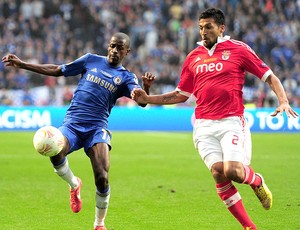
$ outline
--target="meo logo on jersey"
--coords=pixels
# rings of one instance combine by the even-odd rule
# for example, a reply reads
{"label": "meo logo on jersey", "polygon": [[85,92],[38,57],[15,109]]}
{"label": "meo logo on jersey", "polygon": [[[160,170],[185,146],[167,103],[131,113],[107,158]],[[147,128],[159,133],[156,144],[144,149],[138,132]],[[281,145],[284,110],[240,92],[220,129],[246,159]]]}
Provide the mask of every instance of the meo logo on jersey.
{"label": "meo logo on jersey", "polygon": [[222,71],[223,67],[223,64],[221,63],[212,63],[206,64],[207,63],[203,64],[197,65],[196,70],[197,75],[199,73],[213,72],[215,71],[219,72]]}
{"label": "meo logo on jersey", "polygon": [[[222,71],[223,67],[223,64],[219,62],[217,63],[212,62],[208,64],[203,64],[197,65],[196,70],[197,75],[199,73],[213,72],[215,71],[219,72]],[[222,60],[227,60],[229,59],[231,54],[230,51],[223,51],[222,54]]]}

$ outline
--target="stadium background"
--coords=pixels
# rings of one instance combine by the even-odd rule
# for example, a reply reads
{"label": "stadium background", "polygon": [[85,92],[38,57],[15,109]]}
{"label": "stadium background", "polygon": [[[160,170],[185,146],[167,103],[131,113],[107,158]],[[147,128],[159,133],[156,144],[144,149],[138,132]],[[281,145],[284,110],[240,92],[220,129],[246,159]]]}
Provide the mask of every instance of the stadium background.
{"label": "stadium background", "polygon": [[[135,0],[112,1],[100,0],[45,0],[5,0],[0,2],[0,52],[3,56],[8,52],[15,53],[21,58],[27,61],[39,63],[52,63],[59,64],[69,62],[87,52],[106,55],[108,40],[113,33],[120,31],[129,34],[132,40],[132,51],[123,64],[126,68],[140,76],[147,71],[154,72],[158,76],[150,93],[163,93],[175,88],[181,71],[181,65],[187,53],[193,49],[199,39],[198,23],[198,15],[204,8],[213,6],[221,8],[227,16],[227,29],[226,34],[236,39],[244,41],[254,49],[257,53],[274,71],[281,80],[287,92],[291,105],[298,109],[300,102],[300,33],[300,1],[273,0],[256,0],[252,1],[222,0],[199,1],[195,0],[151,0],[147,1]],[[62,116],[72,96],[78,77],[64,78],[42,77],[28,71],[6,68],[0,63],[0,130],[13,129],[28,129],[24,123],[30,119],[34,120],[33,112],[42,107],[47,106],[55,111],[54,117],[59,117],[58,111],[62,111]],[[276,106],[276,98],[267,85],[261,82],[250,74],[247,74],[243,91],[245,103],[250,110],[267,112]],[[130,99],[122,98],[118,101],[118,107],[113,110],[112,115],[116,129],[122,125],[117,122],[126,118],[114,115],[114,111],[136,117],[141,116],[141,110],[134,109],[134,104]],[[178,121],[181,117],[170,118],[170,113],[163,111],[159,108],[150,107],[144,115],[155,114],[161,118],[160,127],[168,121]],[[174,108],[180,109],[178,115],[183,116],[182,108],[186,106],[188,111],[187,128],[191,128],[193,99]],[[299,119],[293,124],[287,124],[276,129],[280,131],[300,131]],[[58,126],[62,120],[58,120],[53,123]],[[278,124],[282,121],[276,120],[270,123]],[[37,129],[37,124],[30,129]],[[123,113],[125,107],[128,113]],[[258,118],[255,113],[252,118]],[[148,131],[152,127],[145,127]],[[137,114],[131,113],[137,110]]]}

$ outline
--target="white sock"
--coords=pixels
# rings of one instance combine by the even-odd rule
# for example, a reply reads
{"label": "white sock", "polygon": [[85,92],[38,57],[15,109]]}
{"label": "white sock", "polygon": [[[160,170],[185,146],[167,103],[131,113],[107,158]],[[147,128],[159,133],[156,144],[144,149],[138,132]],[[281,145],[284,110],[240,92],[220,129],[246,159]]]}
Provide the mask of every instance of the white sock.
{"label": "white sock", "polygon": [[110,195],[110,191],[109,191],[106,193],[102,194],[98,192],[96,192],[96,203],[95,214],[95,218],[94,227],[99,226],[104,226],[104,222],[106,215],[109,203]]}
{"label": "white sock", "polygon": [[76,188],[78,185],[78,181],[77,177],[75,177],[69,166],[67,158],[65,158],[64,162],[61,164],[57,166],[54,166],[54,170],[57,175],[59,175],[62,179],[66,181],[72,189]]}

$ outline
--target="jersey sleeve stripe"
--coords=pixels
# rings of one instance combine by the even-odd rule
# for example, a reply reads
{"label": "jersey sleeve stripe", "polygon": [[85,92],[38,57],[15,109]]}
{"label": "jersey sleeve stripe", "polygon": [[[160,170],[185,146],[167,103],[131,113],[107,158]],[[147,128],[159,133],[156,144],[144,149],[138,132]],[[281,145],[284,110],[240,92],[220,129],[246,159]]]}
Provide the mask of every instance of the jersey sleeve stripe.
{"label": "jersey sleeve stripe", "polygon": [[262,76],[261,80],[265,82],[269,75],[271,75],[273,73],[272,70],[268,69],[270,70],[266,71],[266,73]]}

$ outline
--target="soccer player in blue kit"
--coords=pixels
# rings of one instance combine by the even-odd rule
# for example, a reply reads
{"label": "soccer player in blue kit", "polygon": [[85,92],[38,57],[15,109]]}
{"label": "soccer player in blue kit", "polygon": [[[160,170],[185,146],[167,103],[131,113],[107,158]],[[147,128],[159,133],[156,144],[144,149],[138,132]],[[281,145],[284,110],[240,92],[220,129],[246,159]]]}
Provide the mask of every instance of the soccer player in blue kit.
{"label": "soccer player in blue kit", "polygon": [[[36,64],[28,63],[23,61],[13,54],[8,54],[2,58],[2,62],[7,66],[26,69],[43,75],[60,76],[64,75],[66,77],[81,74],[81,78],[76,89],[62,125],[59,129],[65,137],[65,146],[59,154],[50,158],[56,173],[70,185],[70,204],[72,211],[76,213],[80,211],[82,206],[80,195],[80,191],[82,184],[81,179],[75,176],[69,166],[67,157],[66,156],[72,152],[83,148],[90,160],[93,170],[96,189],[96,205],[94,227],[95,230],[106,230],[104,222],[109,202],[110,194],[110,189],[108,175],[110,164],[109,152],[111,148],[110,140],[112,136],[108,129],[108,118],[112,108],[115,104],[118,98],[125,96],[131,99],[131,91],[135,88],[140,88],[137,77],[122,66],[122,61],[126,55],[130,52],[130,39],[125,33],[117,33],[112,36],[108,45],[108,52],[107,56],[101,56],[89,53],[68,64],[57,65],[53,64]],[[149,72],[142,76],[144,90],[148,93],[155,76]],[[144,103],[139,106],[146,106]]]}

